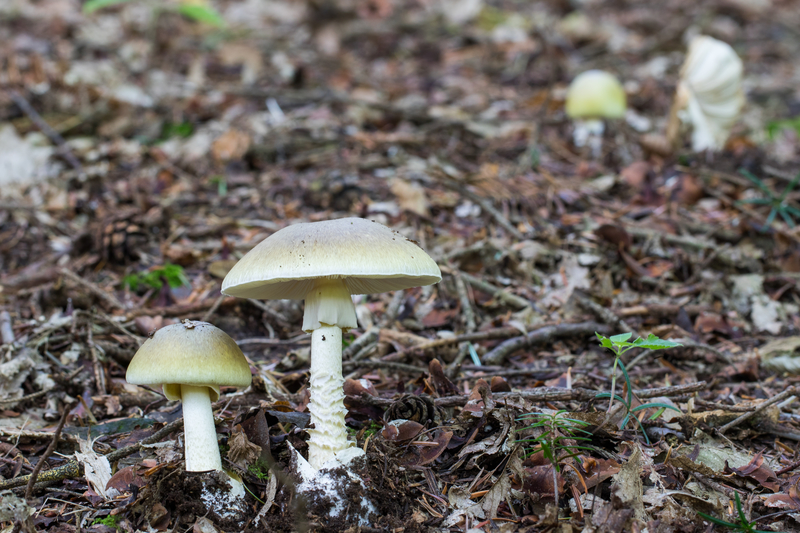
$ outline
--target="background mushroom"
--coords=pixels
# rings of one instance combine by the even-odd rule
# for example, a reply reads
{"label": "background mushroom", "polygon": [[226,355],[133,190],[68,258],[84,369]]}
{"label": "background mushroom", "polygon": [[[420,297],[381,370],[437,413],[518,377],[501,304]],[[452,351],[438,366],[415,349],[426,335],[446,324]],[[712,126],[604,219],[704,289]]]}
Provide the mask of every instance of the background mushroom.
{"label": "background mushroom", "polygon": [[701,35],[694,38],[690,45],[686,59],[681,69],[681,77],[676,90],[667,130],[667,137],[675,145],[680,135],[680,122],[689,123],[692,128],[692,147],[693,151],[712,150],[719,150],[723,148],[740,113],[745,101],[742,85],[743,71],[743,63],[731,46],[726,43],[708,36]]}
{"label": "background mushroom", "polygon": [[180,324],[174,324],[160,329],[143,343],[128,366],[126,377],[128,382],[141,385],[161,386],[166,397],[171,400],[182,400],[184,424],[186,471],[222,470],[211,404],[219,399],[220,386],[247,387],[251,381],[250,368],[242,352],[233,339],[221,330],[208,323],[185,320]]}
{"label": "background mushroom", "polygon": [[614,75],[602,70],[588,70],[575,77],[568,89],[565,105],[566,115],[575,120],[573,138],[575,145],[579,147],[589,145],[595,158],[599,155],[602,144],[602,136],[604,129],[604,119],[611,119],[622,118],[626,111],[626,96],[622,85]]}
{"label": "background mushroom", "polygon": [[358,218],[347,218],[338,220],[296,224],[280,230],[263,241],[241,259],[226,276],[222,285],[223,294],[246,298],[275,299],[305,299],[303,330],[312,333],[309,410],[314,428],[310,430],[309,463],[318,470],[338,453],[348,448],[344,418],[345,414],[342,371],[342,331],[358,327],[351,294],[371,294],[433,284],[441,280],[441,273],[437,265],[418,245],[381,224]]}

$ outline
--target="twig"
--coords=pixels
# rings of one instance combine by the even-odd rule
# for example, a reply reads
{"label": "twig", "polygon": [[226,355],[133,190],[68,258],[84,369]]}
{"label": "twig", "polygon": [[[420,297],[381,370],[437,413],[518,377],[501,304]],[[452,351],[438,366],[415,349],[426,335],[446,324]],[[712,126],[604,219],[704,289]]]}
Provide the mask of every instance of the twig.
{"label": "twig", "polygon": [[398,290],[394,294],[390,303],[387,307],[383,316],[382,316],[380,324],[384,327],[389,327],[394,322],[405,299],[405,290]]}
{"label": "twig", "polygon": [[[552,387],[542,387],[523,391],[493,393],[492,398],[497,401],[520,399],[539,402],[546,401],[586,401],[594,399],[601,391],[581,388],[571,389]],[[667,397],[678,396],[688,393],[693,393],[706,389],[708,384],[704,381],[667,387],[635,390],[632,392],[639,398]],[[469,400],[469,395],[460,395],[433,399],[436,406],[443,407],[453,407],[465,405]],[[382,407],[387,407],[392,404],[394,400],[387,398],[381,398],[362,394],[360,400],[371,405]]]}
{"label": "twig", "polygon": [[114,308],[124,311],[128,309],[116,297],[92,283],[83,279],[71,271],[65,268],[61,268],[58,272],[74,283],[86,289],[106,302]]}
{"label": "twig", "polygon": [[33,107],[29,104],[27,100],[16,91],[12,90],[9,94],[14,103],[26,114],[33,124],[57,146],[59,152],[81,177],[85,177],[85,172],[81,164],[69,148],[64,138],[49,125]]}
{"label": "twig", "polygon": [[[454,277],[456,287],[464,318],[466,332],[470,333],[474,332],[476,328],[475,315],[472,307],[472,303],[461,273],[457,272]],[[470,345],[467,343],[462,343],[459,348],[459,351],[456,357],[448,366],[446,373],[448,377],[452,379],[457,373],[468,353]]]}
{"label": "twig", "polygon": [[526,239],[526,236],[521,232],[498,210],[494,206],[491,201],[477,194],[464,185],[446,175],[444,171],[437,173],[438,180],[447,187],[457,192],[480,206],[483,210],[491,215],[497,222],[501,226],[517,239],[521,241]]}
{"label": "twig", "polygon": [[405,357],[414,353],[422,353],[423,351],[461,343],[461,342],[489,340],[512,337],[521,333],[519,329],[511,327],[505,327],[479,332],[463,334],[453,337],[438,339],[427,342],[390,354],[383,359],[386,361],[396,361],[403,360]]}
{"label": "twig", "polygon": [[275,339],[263,337],[258,337],[243,339],[236,341],[239,345],[259,344],[274,345],[310,344],[310,336],[307,334],[302,334],[288,339]]}
{"label": "twig", "polygon": [[202,315],[201,321],[206,322],[212,317],[219,307],[225,297],[224,295],[220,295],[214,302],[213,304],[203,316]]}
{"label": "twig", "polygon": [[24,396],[13,398],[4,399],[0,400],[0,405],[8,405],[33,399],[43,396],[51,392],[54,389],[47,389],[39,391]]}
{"label": "twig", "polygon": [[637,316],[641,315],[658,316],[665,316],[675,315],[679,312],[681,308],[690,316],[695,316],[701,313],[712,310],[711,306],[701,305],[692,305],[682,306],[671,304],[650,304],[648,303],[619,309],[614,312],[621,317]]}
{"label": "twig", "polygon": [[427,368],[418,367],[402,363],[383,361],[377,361],[363,360],[361,361],[349,361],[343,363],[343,367],[348,369],[357,367],[374,368],[380,368],[390,370],[394,370],[418,374],[427,372]]}
{"label": "twig", "polygon": [[289,323],[287,319],[277,312],[269,307],[267,304],[259,300],[253,299],[248,298],[247,301],[260,309],[266,314],[270,316],[274,320],[284,329],[292,329],[293,326]]}
{"label": "twig", "polygon": [[342,356],[343,360],[347,360],[360,351],[364,347],[371,344],[379,338],[380,328],[376,327],[371,327],[359,337],[350,344],[347,348],[343,350]]}
{"label": "twig", "polygon": [[579,305],[585,309],[591,312],[601,320],[609,325],[616,326],[620,333],[630,332],[639,337],[639,333],[623,319],[610,310],[596,303],[580,291],[577,290],[573,292],[573,296]]}
{"label": "twig", "polygon": [[48,457],[54,452],[59,441],[61,433],[68,417],[70,412],[70,405],[64,405],[61,418],[50,443],[30,474],[29,474],[25,492],[25,499],[27,500],[31,498],[34,486],[41,470]]}
{"label": "twig", "polygon": [[472,309],[472,306],[463,277],[463,274],[459,272],[455,272],[454,278],[456,287],[464,318],[466,332],[471,333],[475,331],[476,327],[475,315]]}
{"label": "twig", "polygon": [[98,349],[93,340],[93,329],[91,326],[87,328],[87,342],[90,348],[92,359],[93,371],[95,379],[96,388],[99,394],[106,395],[108,391],[107,390],[105,371],[98,353]]}
{"label": "twig", "polygon": [[526,335],[506,340],[491,351],[483,356],[483,363],[493,365],[501,365],[507,356],[515,351],[529,346],[533,344],[540,344],[556,338],[577,336],[598,333],[609,334],[611,329],[608,325],[594,322],[581,322],[583,323],[563,324],[543,327],[531,332]]}
{"label": "twig", "polygon": [[797,389],[793,386],[788,389],[769,399],[761,403],[757,408],[750,412],[745,413],[727,424],[726,424],[718,429],[719,434],[723,434],[730,429],[740,424],[756,414],[762,411],[771,405],[797,393]]}
{"label": "twig", "polygon": [[508,292],[504,289],[498,288],[478,278],[464,272],[446,266],[440,265],[440,270],[444,273],[449,274],[454,276],[459,275],[468,283],[480,291],[488,293],[494,298],[501,301],[518,308],[523,308],[530,307],[538,312],[542,312],[533,302]]}

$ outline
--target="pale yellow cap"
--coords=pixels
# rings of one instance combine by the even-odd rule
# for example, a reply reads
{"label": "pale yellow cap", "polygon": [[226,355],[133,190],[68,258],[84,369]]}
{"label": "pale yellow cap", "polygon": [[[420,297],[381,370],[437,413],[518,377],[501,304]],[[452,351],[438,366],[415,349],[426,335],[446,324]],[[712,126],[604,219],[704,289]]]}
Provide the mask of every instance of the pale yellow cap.
{"label": "pale yellow cap", "polygon": [[615,76],[602,70],[589,70],[578,75],[569,86],[565,106],[565,111],[570,118],[598,119],[605,118],[622,118],[626,110],[626,95],[623,87]]}
{"label": "pale yellow cap", "polygon": [[360,218],[345,218],[337,220],[295,224],[279,230],[252,249],[229,271],[222,284],[222,293],[236,297],[262,299],[304,299],[318,279],[342,279],[351,294],[372,294],[433,284],[441,281],[441,273],[436,263],[415,243],[384,225]]}
{"label": "pale yellow cap", "polygon": [[251,382],[250,367],[241,350],[233,339],[220,329],[206,322],[184,320],[183,323],[170,325],[158,330],[143,343],[129,364],[126,375],[127,382],[142,385],[163,386],[164,395],[171,400],[180,399],[180,385],[206,386],[213,390],[212,401],[219,399],[219,386],[248,387]]}

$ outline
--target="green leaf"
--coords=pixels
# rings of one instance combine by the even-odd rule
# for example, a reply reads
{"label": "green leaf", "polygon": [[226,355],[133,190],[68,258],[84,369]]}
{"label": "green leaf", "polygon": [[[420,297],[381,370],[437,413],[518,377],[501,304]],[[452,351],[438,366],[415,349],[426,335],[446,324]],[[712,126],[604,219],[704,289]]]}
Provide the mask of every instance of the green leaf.
{"label": "green leaf", "polygon": [[684,345],[672,341],[660,338],[651,333],[646,339],[638,338],[633,344],[635,347],[656,350],[678,347]]}
{"label": "green leaf", "polygon": [[100,9],[127,2],[131,0],[89,0],[82,6],[82,10],[84,14],[90,14]]}
{"label": "green leaf", "polygon": [[633,408],[630,410],[635,412],[641,410],[649,408],[658,408],[663,410],[670,409],[682,414],[682,411],[674,406],[662,403],[648,403],[646,404],[640,405]]}
{"label": "green leaf", "polygon": [[[598,393],[595,397],[595,399],[599,399],[610,398],[611,396],[610,392],[606,392],[602,393]],[[621,397],[615,393],[614,398],[614,399],[624,404],[625,404],[625,400]]]}
{"label": "green leaf", "polygon": [[734,528],[739,527],[736,525],[711,516],[705,513],[699,511],[696,513],[703,518],[717,525]]}
{"label": "green leaf", "polygon": [[225,22],[221,15],[216,10],[209,6],[189,4],[184,4],[179,7],[178,12],[184,16],[195,21],[208,24],[217,27],[225,27]]}
{"label": "green leaf", "polygon": [[631,331],[630,333],[626,333],[615,335],[610,337],[611,342],[618,345],[625,343],[632,335]]}
{"label": "green leaf", "polygon": [[595,333],[597,337],[600,341],[602,347],[614,350],[614,345],[610,339],[596,332]]}

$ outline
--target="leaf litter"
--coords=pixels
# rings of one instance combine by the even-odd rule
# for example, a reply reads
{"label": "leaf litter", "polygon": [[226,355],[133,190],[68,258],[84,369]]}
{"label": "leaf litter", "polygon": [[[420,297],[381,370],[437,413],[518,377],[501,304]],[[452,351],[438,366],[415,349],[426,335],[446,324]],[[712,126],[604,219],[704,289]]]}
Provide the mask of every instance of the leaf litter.
{"label": "leaf litter", "polygon": [[[799,171],[795,53],[799,50],[797,2],[663,2],[658,9],[621,3],[406,2],[402,0],[278,2],[178,2],[163,9],[146,0],[131,0],[84,12],[76,2],[47,1],[0,6],[3,41],[0,206],[0,519],[4,531],[393,531],[708,531],[707,515],[745,530],[800,531],[797,383],[800,253],[792,216],[798,198],[792,186]],[[438,286],[356,298],[360,328],[345,336],[346,403],[351,436],[367,455],[346,495],[354,510],[367,500],[378,509],[365,523],[349,509],[332,518],[328,503],[298,497],[290,450],[306,451],[308,356],[300,302],[239,300],[220,295],[220,281],[239,257],[272,233],[288,224],[357,215],[389,225],[431,252],[445,276]],[[237,340],[252,364],[254,385],[244,391],[224,390],[214,408],[224,461],[245,482],[247,517],[242,523],[208,512],[200,493],[225,481],[182,471],[181,408],[155,391],[125,383],[125,368],[141,342],[156,329],[184,319],[210,320]],[[744,63],[745,108],[721,151],[695,154],[685,124],[665,137],[670,108],[691,37],[702,34],[729,43]],[[580,71],[611,70],[623,81],[629,105],[625,118],[607,123],[597,153],[576,146],[563,107],[567,85]],[[613,355],[599,346],[594,334],[648,339],[651,334],[683,345],[662,352],[643,345],[623,355],[615,376]],[[527,428],[532,412],[551,418],[551,433]]]}

